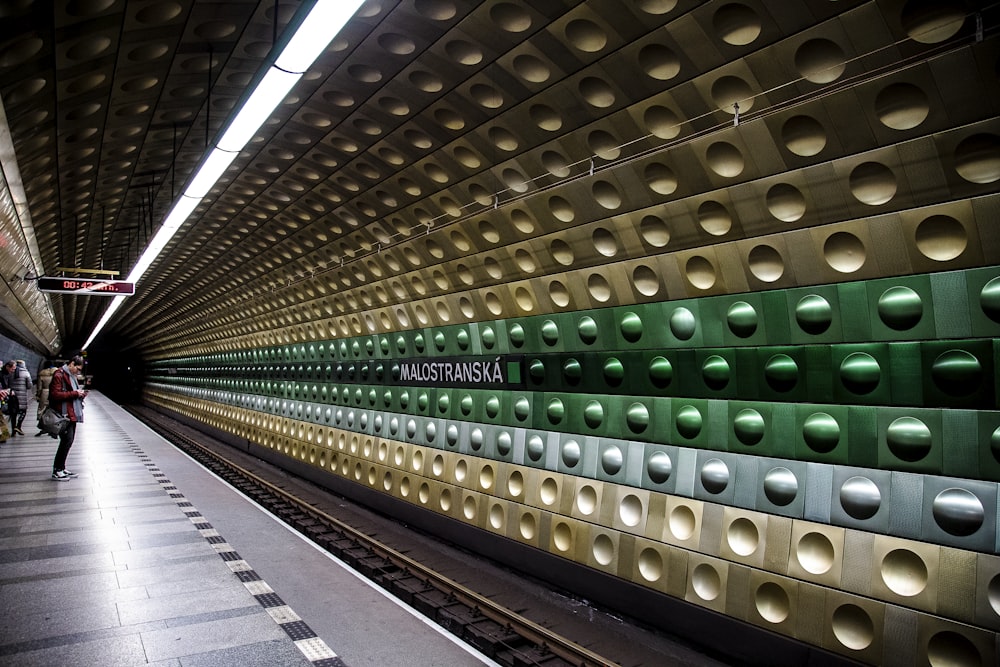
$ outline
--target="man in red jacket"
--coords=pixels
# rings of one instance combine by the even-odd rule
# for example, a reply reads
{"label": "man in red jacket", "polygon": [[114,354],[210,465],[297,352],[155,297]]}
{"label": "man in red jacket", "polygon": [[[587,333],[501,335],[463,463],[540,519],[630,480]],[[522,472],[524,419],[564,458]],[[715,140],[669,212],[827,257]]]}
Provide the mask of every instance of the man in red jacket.
{"label": "man in red jacket", "polygon": [[59,437],[59,445],[53,463],[52,480],[65,481],[77,476],[74,472],[65,469],[65,465],[68,454],[75,438],[76,425],[83,422],[83,400],[88,392],[80,389],[76,375],[83,369],[84,359],[78,354],[63,366],[54,372],[49,391],[50,406],[70,419],[66,428]]}

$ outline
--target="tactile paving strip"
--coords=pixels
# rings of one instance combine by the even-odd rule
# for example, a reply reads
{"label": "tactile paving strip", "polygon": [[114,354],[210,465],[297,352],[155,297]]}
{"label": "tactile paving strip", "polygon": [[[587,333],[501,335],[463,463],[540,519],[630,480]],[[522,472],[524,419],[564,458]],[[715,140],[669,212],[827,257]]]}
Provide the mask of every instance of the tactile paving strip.
{"label": "tactile paving strip", "polygon": [[226,541],[158,468],[138,446],[133,444],[130,448],[167,493],[173,499],[202,535],[212,546],[226,564],[277,624],[289,637],[314,667],[347,667],[345,662],[297,615]]}

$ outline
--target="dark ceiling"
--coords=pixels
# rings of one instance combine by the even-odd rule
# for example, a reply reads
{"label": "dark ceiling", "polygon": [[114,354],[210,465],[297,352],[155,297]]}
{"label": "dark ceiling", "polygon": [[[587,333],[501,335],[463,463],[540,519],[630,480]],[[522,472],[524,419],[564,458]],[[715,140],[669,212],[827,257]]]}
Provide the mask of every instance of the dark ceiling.
{"label": "dark ceiling", "polygon": [[[6,2],[2,7],[3,39],[0,43],[0,85],[45,275],[60,275],[59,268],[83,268],[127,274],[254,74],[262,67],[276,38],[299,6],[299,2],[129,2],[109,0],[46,2]],[[67,345],[80,345],[109,303],[98,297],[53,297],[57,324]],[[170,280],[172,291],[185,291],[193,274],[186,271]],[[355,27],[367,33],[373,26],[359,20]]]}

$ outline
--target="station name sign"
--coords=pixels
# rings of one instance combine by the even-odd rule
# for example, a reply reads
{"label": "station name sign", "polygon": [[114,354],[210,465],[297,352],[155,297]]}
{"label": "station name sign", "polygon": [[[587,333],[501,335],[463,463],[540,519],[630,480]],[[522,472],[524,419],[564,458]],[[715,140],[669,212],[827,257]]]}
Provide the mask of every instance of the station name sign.
{"label": "station name sign", "polygon": [[39,291],[54,293],[86,295],[104,295],[109,296],[130,295],[134,294],[134,283],[125,281],[105,279],[86,279],[42,276],[37,279]]}
{"label": "station name sign", "polygon": [[505,356],[487,357],[461,357],[401,360],[398,364],[398,377],[394,371],[394,381],[412,385],[440,385],[464,387],[484,387],[504,388],[522,385],[521,373],[522,357]]}

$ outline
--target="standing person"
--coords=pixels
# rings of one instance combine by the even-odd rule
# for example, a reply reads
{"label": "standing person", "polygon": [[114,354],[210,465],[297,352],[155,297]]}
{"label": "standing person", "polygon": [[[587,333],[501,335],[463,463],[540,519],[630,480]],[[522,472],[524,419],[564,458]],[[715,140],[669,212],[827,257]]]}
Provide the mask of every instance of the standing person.
{"label": "standing person", "polygon": [[59,445],[53,463],[52,480],[65,481],[77,475],[73,472],[65,469],[66,459],[74,441],[77,423],[83,423],[83,400],[88,392],[80,389],[76,375],[83,370],[84,360],[82,356],[76,355],[63,366],[54,372],[49,391],[49,399],[52,407],[71,420],[59,438]]}
{"label": "standing person", "polygon": [[[19,410],[19,400],[17,394],[12,389],[13,377],[16,366],[16,362],[12,360],[4,363],[3,369],[0,372],[0,387],[8,392],[6,406],[5,414],[10,416],[10,423],[9,434],[14,435],[14,424],[16,420],[16,415]],[[0,419],[4,419],[1,415]]]}
{"label": "standing person", "polygon": [[[10,435],[7,423],[1,411],[0,413],[0,443],[6,442]],[[6,403],[8,398],[9,390],[5,388],[0,387],[0,405],[6,407]]]}
{"label": "standing person", "polygon": [[[44,367],[39,373],[36,392],[37,408],[37,418],[40,419],[42,414],[48,405],[49,399],[49,390],[53,374],[55,370],[51,362],[46,362]],[[35,435],[36,437],[45,435],[44,431],[40,430]]]}
{"label": "standing person", "polygon": [[11,414],[11,431],[19,435],[24,435],[23,431],[21,427],[26,414],[30,397],[30,391],[32,387],[32,378],[23,360],[17,360],[13,375],[11,382],[11,388],[18,398],[18,410]]}

